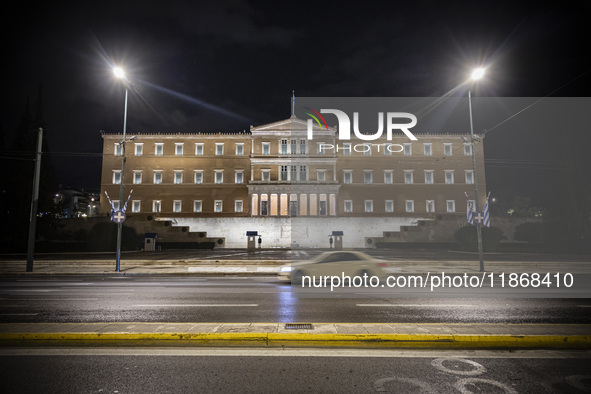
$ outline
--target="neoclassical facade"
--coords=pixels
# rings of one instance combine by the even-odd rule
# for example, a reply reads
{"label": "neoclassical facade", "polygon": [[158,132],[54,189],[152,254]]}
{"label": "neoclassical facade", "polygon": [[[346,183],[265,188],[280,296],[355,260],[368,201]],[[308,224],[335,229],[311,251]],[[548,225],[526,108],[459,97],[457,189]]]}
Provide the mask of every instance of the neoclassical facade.
{"label": "neoclassical facade", "polygon": [[366,245],[368,237],[382,237],[384,232],[395,232],[406,226],[416,226],[418,222],[454,217],[461,223],[466,213],[466,193],[473,198],[474,180],[472,154],[476,155],[479,189],[485,191],[484,156],[481,143],[476,144],[474,153],[467,134],[417,134],[418,141],[411,141],[404,134],[394,135],[391,140],[341,142],[335,128],[321,129],[314,124],[314,139],[307,139],[308,121],[293,116],[287,119],[251,128],[250,132],[230,134],[219,133],[131,134],[125,144],[125,173],[121,174],[122,134],[104,134],[103,160],[101,188],[101,208],[105,214],[110,210],[106,192],[118,209],[120,183],[124,184],[123,204],[133,188],[127,207],[127,215],[168,222],[223,239],[225,247],[245,247],[245,231],[257,231],[265,237],[265,246],[327,246],[326,240],[331,231],[344,231],[345,246],[358,247]]}

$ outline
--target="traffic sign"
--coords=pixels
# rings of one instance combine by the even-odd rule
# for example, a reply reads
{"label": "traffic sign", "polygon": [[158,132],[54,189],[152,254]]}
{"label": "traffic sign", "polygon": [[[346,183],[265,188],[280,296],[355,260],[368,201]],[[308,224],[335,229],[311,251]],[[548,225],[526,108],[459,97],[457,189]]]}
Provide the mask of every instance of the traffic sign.
{"label": "traffic sign", "polygon": [[120,210],[116,211],[112,211],[111,216],[111,220],[116,223],[122,223],[126,220],[126,216],[124,211],[123,210]]}

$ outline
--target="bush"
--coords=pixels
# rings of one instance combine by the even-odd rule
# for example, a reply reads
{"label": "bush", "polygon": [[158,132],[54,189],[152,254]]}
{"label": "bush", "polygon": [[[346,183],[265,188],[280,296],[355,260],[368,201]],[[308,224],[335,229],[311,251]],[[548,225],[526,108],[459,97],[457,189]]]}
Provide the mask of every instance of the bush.
{"label": "bush", "polygon": [[530,243],[539,243],[544,241],[544,236],[546,232],[544,223],[534,223],[526,222],[516,226],[514,236],[515,240],[520,241],[524,241]]}
{"label": "bush", "polygon": [[[117,240],[117,224],[110,222],[105,222],[101,223],[98,223],[93,226],[88,236],[88,245],[90,250],[95,251],[111,251],[116,250]],[[134,229],[123,225],[122,230],[121,250],[136,250],[138,246],[143,240],[142,236],[138,235]]]}
{"label": "bush", "polygon": [[[470,226],[465,226],[457,230],[454,234],[454,238],[462,249],[471,250],[477,250],[477,236],[476,227],[469,225]],[[483,249],[488,251],[495,250],[498,246],[501,240],[506,238],[504,237],[502,230],[496,227],[482,227],[482,237]]]}

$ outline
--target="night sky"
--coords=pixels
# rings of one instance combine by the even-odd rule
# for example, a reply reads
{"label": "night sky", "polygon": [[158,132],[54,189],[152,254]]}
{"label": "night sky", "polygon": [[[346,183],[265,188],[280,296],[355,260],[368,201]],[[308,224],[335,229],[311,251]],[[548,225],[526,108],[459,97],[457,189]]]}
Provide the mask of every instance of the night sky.
{"label": "night sky", "polygon": [[[4,34],[5,90],[2,123],[5,150],[9,146],[28,97],[33,103],[42,82],[47,139],[60,184],[99,190],[102,143],[99,131],[118,132],[122,131],[124,88],[112,75],[111,66],[122,65],[134,84],[129,99],[127,132],[237,132],[290,116],[292,90],[298,96],[441,97],[466,80],[473,66],[487,65],[487,76],[474,91],[475,97],[589,97],[591,66],[588,60],[588,27],[591,5],[588,1],[534,2],[499,1],[439,2],[435,1],[289,2],[225,1],[209,2],[171,0],[165,2],[103,1],[97,2],[19,3],[5,13]],[[571,142],[557,149],[555,159],[563,162],[552,164],[547,156],[537,158],[535,149],[556,145],[555,139],[522,127],[511,132],[511,139],[522,143],[514,150],[506,140],[512,120],[487,135],[486,158],[492,160],[486,174],[490,189],[515,189],[522,194],[548,193],[544,180],[568,160],[583,165],[581,175],[588,193],[589,160],[586,151],[591,143],[587,132],[565,135]],[[476,122],[481,129],[495,126]],[[525,159],[529,162],[516,164],[510,160]],[[466,95],[466,90],[457,90],[455,95]],[[527,143],[536,140],[536,148]]]}

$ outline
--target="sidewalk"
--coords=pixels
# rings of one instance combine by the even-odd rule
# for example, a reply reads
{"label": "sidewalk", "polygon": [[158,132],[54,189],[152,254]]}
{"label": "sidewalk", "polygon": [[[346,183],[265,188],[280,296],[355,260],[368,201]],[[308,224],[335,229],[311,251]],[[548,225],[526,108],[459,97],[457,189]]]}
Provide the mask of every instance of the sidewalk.
{"label": "sidewalk", "polygon": [[[273,276],[277,274],[282,266],[288,266],[295,260],[269,260],[265,259],[255,260],[218,259],[196,260],[162,259],[147,260],[126,258],[121,260],[120,267],[120,274],[167,275],[189,274],[196,275],[262,275]],[[591,262],[559,262],[515,261],[497,261],[491,260],[485,262],[485,271],[490,272],[506,272],[525,273],[556,272],[578,274],[591,274]],[[51,260],[45,259],[34,261],[34,274],[115,274],[115,260],[93,259]],[[478,272],[478,262],[461,260],[441,261],[406,261],[395,261],[396,272],[421,274],[443,272],[453,274],[474,273]],[[0,274],[30,274],[25,272],[26,260],[5,260],[0,262]]]}
{"label": "sidewalk", "polygon": [[312,324],[310,329],[287,329],[285,324],[261,323],[33,323],[0,323],[0,346],[176,346],[289,347],[341,347],[364,348],[425,348],[448,349],[556,349],[591,350],[591,325],[509,324],[358,324]]}

